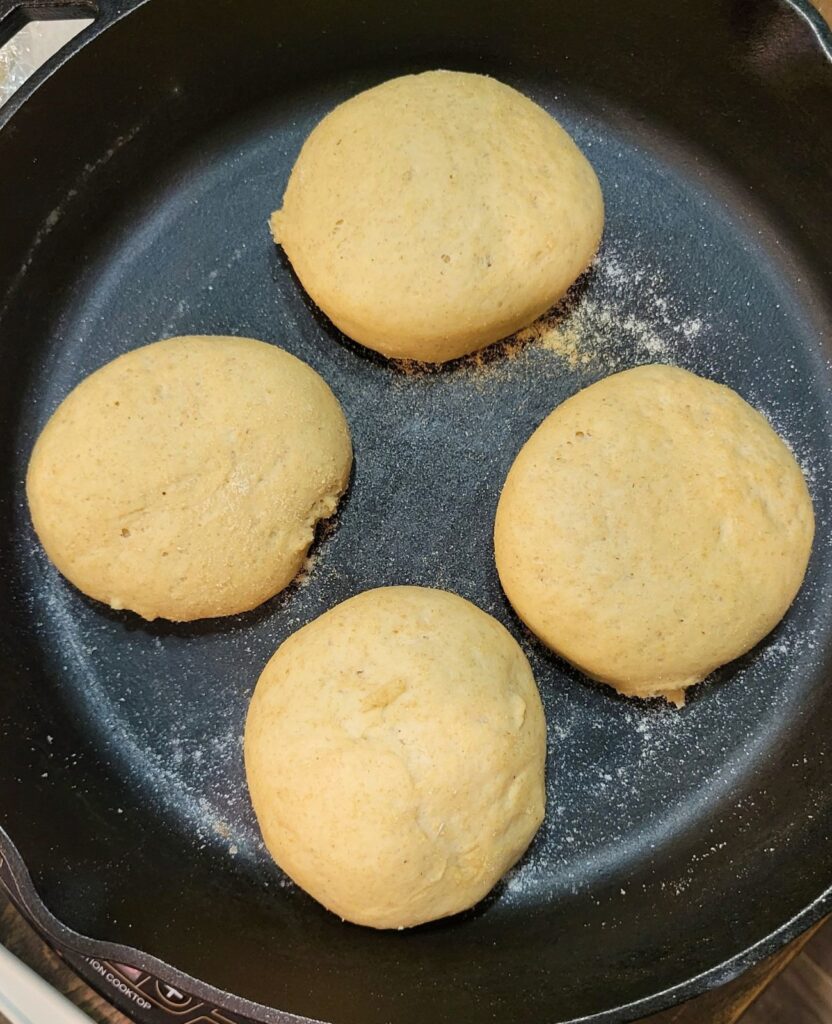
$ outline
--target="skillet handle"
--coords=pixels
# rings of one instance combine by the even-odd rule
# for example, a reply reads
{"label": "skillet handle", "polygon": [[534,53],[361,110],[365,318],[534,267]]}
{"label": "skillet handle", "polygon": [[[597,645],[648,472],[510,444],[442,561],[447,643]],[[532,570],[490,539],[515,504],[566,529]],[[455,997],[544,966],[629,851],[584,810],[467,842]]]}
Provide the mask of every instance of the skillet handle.
{"label": "skillet handle", "polygon": [[17,14],[22,24],[31,21],[59,20],[76,18],[87,19],[103,18],[108,21],[121,16],[141,4],[145,0],[0,0],[0,24],[13,14]]}
{"label": "skillet handle", "polygon": [[22,0],[0,0],[0,46],[4,45],[30,21],[84,18],[95,18],[98,14],[98,5],[92,0],[56,0],[56,2],[39,2],[29,3]]}
{"label": "skillet handle", "polygon": [[11,952],[0,945],[0,1012],[13,1024],[89,1024],[89,1018],[33,971],[18,960]]}
{"label": "skillet handle", "polygon": [[49,57],[27,75],[17,87],[6,85],[5,90],[0,90],[0,105],[6,114],[11,114],[52,72],[60,64],[87,42],[99,34],[123,16],[142,4],[146,0],[0,0],[0,51],[22,29],[30,22],[54,20],[85,19],[92,22],[73,34]]}
{"label": "skillet handle", "polygon": [[4,46],[15,34],[31,21],[82,19],[94,19],[96,32],[104,28],[140,4],[144,0],[0,0],[0,47]]}

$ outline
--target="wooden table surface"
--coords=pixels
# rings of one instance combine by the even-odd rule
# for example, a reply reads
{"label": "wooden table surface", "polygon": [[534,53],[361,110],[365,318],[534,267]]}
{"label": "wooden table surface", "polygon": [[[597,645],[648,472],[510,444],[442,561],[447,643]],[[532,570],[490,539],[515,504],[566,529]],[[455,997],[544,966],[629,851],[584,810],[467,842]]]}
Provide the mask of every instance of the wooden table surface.
{"label": "wooden table surface", "polygon": [[[646,1019],[641,1024],[735,1024],[754,1001],[800,953],[822,926],[823,922],[729,984],[673,1009]],[[10,903],[0,889],[0,941],[85,1011],[99,1024],[130,1024],[127,1018],[108,1004],[73,973],[41,940]],[[814,964],[821,977],[802,981],[803,989],[812,989],[812,979],[817,990],[804,999],[806,1006],[801,1005],[800,973],[795,971],[795,978],[790,985],[782,985],[784,998],[768,999],[768,993],[761,999],[759,1016],[752,1010],[756,1024],[799,1024],[810,1021],[814,1024],[832,1024],[832,962],[829,975]],[[832,25],[832,0],[814,0],[816,6],[828,22]],[[826,944],[832,960],[832,939]],[[832,934],[832,922],[824,934]],[[7,1023],[0,1013],[0,1024]],[[813,967],[806,970],[812,976]]]}

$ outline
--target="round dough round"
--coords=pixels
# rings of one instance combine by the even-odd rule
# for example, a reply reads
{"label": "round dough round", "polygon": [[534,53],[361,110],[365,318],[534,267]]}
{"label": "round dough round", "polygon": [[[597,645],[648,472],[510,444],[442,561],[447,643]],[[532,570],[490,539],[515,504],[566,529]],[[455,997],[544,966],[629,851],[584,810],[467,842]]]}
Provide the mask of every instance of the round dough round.
{"label": "round dough round", "polygon": [[557,301],[589,264],[600,242],[604,216],[601,190],[593,169],[566,132],[546,111],[512,88],[486,76],[445,70],[396,78],[347,100],[322,120],[306,140],[291,175],[281,208],[270,219],[274,240],[283,247],[307,293],[347,336],[389,357],[441,363],[474,351],[525,327]]}
{"label": "round dough round", "polygon": [[285,640],[263,671],[252,699],[245,731],[245,763],[252,801],[269,851],[283,870],[316,899],[343,918],[378,928],[407,927],[462,911],[479,901],[524,851],[544,818],[545,719],[531,668],[519,645],[501,624],[469,602],[448,592],[418,587],[388,587],[364,592],[336,606]]}
{"label": "round dough round", "polygon": [[57,408],[34,446],[27,475],[27,495],[36,532],[53,564],[82,592],[117,609],[128,608],[149,620],[158,617],[179,621],[234,614],[255,607],[285,587],[301,568],[319,519],[332,515],[348,481],[352,459],[349,429],[338,401],[314,369],[270,343],[235,337],[181,337],[158,342],[123,354],[82,381]]}
{"label": "round dough round", "polygon": [[684,689],[753,647],[782,618],[804,579],[815,525],[811,501],[799,464],[765,419],[732,390],[673,366],[648,365],[615,374],[579,392],[550,414],[522,448],[507,477],[498,506],[495,528],[496,564],[505,592],[520,617],[547,645],[593,677],[632,697],[662,696],[683,704]]}

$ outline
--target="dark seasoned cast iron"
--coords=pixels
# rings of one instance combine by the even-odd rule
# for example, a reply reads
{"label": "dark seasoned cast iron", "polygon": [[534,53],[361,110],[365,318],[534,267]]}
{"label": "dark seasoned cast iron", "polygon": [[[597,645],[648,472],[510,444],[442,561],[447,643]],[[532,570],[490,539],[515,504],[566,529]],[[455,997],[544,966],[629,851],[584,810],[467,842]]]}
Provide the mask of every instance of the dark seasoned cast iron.
{"label": "dark seasoned cast iron", "polygon": [[[717,984],[784,942],[832,906],[832,701],[832,579],[830,301],[832,194],[832,78],[828,34],[808,7],[779,0],[702,2],[558,0],[286,3],[275,0],[152,0],[145,4],[68,4],[74,14],[98,10],[98,20],[0,113],[0,804],[6,877],[30,915],[59,946],[99,958],[80,967],[139,1013],[106,979],[103,958],[144,967],[199,998],[257,1019],[284,1021],[293,1013],[340,1024],[624,1021]],[[263,852],[246,797],[239,739],[249,693],[265,660],[289,632],[356,590],[399,581],[452,588],[503,620],[524,643],[543,694],[551,730],[547,823],[519,868],[474,912],[408,933],[379,933],[342,924],[285,880]],[[577,675],[523,632],[505,602],[494,571],[490,535],[499,486],[522,441],[557,402],[610,371],[653,359],[673,361],[733,386],[767,414],[792,445],[810,478],[819,530],[806,584],[783,624],[753,652],[696,689],[684,711],[627,702]],[[321,115],[350,94],[396,73],[438,66],[489,72],[525,91],[562,120],[594,163],[605,191],[608,215],[601,257],[572,295],[560,328],[579,345],[571,359],[539,343],[428,374],[405,374],[346,342],[309,304],[265,229],[302,140]],[[240,333],[281,344],[318,368],[344,404],[355,438],[356,468],[350,493],[307,581],[248,616],[187,626],[143,622],[85,600],[59,577],[38,548],[27,518],[22,482],[33,439],[58,402],[85,374],[119,353],[162,336],[189,332]],[[23,19],[18,8],[0,26],[0,41]]]}

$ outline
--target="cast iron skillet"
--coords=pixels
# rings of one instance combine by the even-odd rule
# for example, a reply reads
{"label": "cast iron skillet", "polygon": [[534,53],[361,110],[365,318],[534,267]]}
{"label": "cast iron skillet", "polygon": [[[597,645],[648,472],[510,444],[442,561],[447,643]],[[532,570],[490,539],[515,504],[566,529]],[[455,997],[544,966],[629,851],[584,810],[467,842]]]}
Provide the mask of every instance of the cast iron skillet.
{"label": "cast iron skillet", "polygon": [[[322,2],[150,0],[146,2],[51,3],[51,13],[98,13],[98,20],[0,113],[0,523],[0,793],[5,861],[29,915],[62,947],[143,967],[204,999],[257,1020],[319,1019],[337,1024],[624,1021],[717,985],[784,943],[832,907],[832,577],[830,299],[832,192],[832,72],[829,34],[807,4],[719,0],[680,5],[662,0],[476,0]],[[378,933],[341,923],[285,880],[263,852],[245,793],[239,740],[247,701],[260,669],[277,644],[301,624],[360,589],[396,581],[450,587],[499,617],[524,643],[543,694],[550,726],[549,811],[541,834],[515,873],[472,913],[406,933]],[[793,446],[809,477],[819,529],[806,583],[785,621],[758,648],[695,689],[685,710],[626,702],[571,670],[522,631],[499,589],[489,540],[499,486],[522,441],[557,402],[615,369],[658,358],[727,382],[765,412]],[[302,140],[318,118],[346,96],[394,74],[437,66],[491,72],[532,96],[560,118],[595,164],[608,202],[605,241],[597,264],[574,291],[565,315],[588,360],[574,362],[538,344],[492,359],[410,376],[348,343],[309,304],[265,229]],[[83,599],[48,565],[30,529],[21,484],[33,439],[58,402],[81,377],[117,354],[159,337],[188,332],[240,333],[279,343],[315,365],[340,396],[354,432],[356,466],[350,494],[308,580],[248,616],[193,625],[148,624]],[[25,16],[4,0],[1,39]]]}

